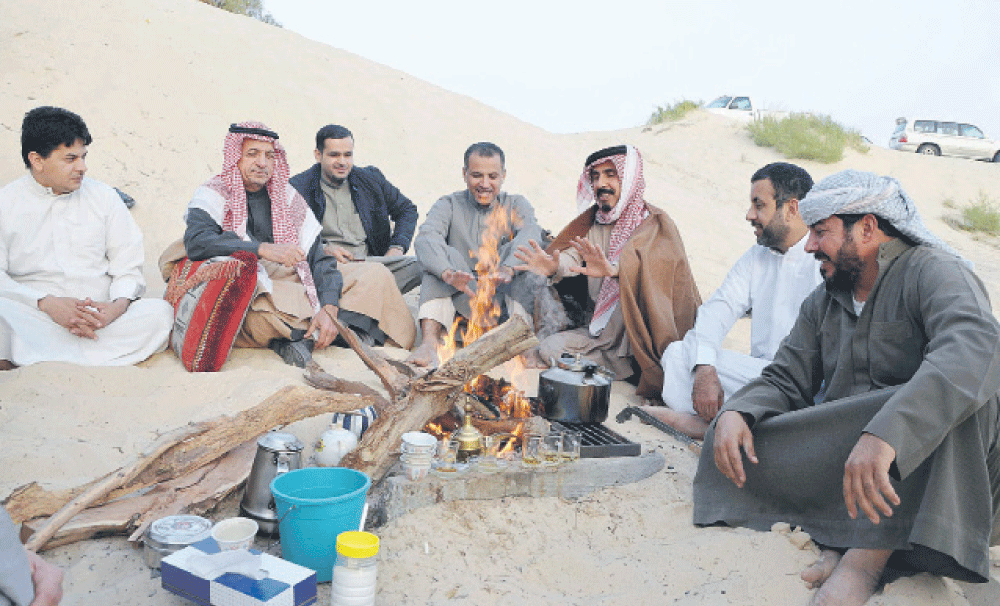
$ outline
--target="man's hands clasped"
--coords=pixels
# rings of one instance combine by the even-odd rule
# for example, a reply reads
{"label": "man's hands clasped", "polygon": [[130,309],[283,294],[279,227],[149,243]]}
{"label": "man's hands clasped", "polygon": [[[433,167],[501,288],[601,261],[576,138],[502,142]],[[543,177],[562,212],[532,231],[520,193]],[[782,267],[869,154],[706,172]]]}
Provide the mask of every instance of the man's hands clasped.
{"label": "man's hands clasped", "polygon": [[58,297],[49,295],[38,300],[37,307],[49,316],[53,321],[67,329],[70,333],[80,337],[94,339],[98,338],[96,331],[109,325],[124,314],[131,302],[126,298],[120,298],[113,301],[94,301],[90,298],[78,299],[71,297]]}

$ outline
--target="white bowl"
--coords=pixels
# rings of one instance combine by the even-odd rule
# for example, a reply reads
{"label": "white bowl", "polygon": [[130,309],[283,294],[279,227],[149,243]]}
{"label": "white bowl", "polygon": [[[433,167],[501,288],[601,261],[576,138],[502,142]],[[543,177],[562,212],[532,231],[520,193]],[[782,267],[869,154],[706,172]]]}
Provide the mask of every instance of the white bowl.
{"label": "white bowl", "polygon": [[249,549],[258,530],[258,523],[254,520],[242,517],[235,517],[222,520],[212,528],[211,535],[216,541],[222,551],[242,549]]}
{"label": "white bowl", "polygon": [[437,439],[432,435],[425,432],[408,432],[403,434],[401,450],[407,451],[427,451],[427,449],[434,450],[437,445]]}

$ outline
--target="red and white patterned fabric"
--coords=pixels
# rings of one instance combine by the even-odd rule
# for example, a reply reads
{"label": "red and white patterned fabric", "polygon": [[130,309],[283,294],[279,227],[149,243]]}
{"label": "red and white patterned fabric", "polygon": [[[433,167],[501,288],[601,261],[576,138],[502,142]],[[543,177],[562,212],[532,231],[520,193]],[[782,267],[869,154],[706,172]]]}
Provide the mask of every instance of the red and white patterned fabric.
{"label": "red and white patterned fabric", "polygon": [[[210,179],[205,185],[219,193],[225,201],[222,230],[235,232],[242,240],[247,238],[246,228],[248,216],[245,188],[238,164],[242,156],[242,147],[245,139],[265,141],[273,144],[275,151],[275,166],[273,175],[266,186],[271,202],[271,216],[274,242],[281,244],[295,244],[307,252],[313,242],[299,242],[299,231],[309,209],[304,199],[297,192],[289,199],[288,183],[290,175],[286,152],[277,139],[258,134],[229,132],[226,136],[223,149],[224,160],[221,173]],[[312,274],[307,261],[303,260],[296,264],[295,268],[305,288],[307,296],[315,311],[319,309],[318,298]],[[241,127],[271,130],[261,122],[246,121],[236,124]]]}
{"label": "red and white patterned fabric", "polygon": [[[595,219],[598,223],[607,224],[614,223],[606,256],[612,264],[617,264],[625,244],[649,213],[644,197],[645,184],[641,154],[633,145],[626,145],[626,153],[598,158],[585,167],[578,183],[577,192],[578,210],[581,212],[595,203],[595,196],[589,173],[594,166],[610,160],[614,165],[621,180],[621,196],[614,208],[608,213],[598,209]],[[602,282],[589,330],[593,336],[599,335],[606,325],[620,298],[620,286],[617,278],[606,277]]]}

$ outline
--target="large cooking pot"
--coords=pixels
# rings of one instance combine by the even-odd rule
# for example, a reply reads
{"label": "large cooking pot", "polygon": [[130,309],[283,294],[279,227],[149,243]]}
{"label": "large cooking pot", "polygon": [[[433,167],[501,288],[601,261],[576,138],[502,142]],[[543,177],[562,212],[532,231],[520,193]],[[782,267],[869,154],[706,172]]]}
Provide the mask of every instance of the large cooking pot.
{"label": "large cooking pot", "polygon": [[551,368],[540,373],[539,380],[538,396],[543,406],[544,415],[548,420],[573,422],[602,422],[608,417],[611,384],[614,378],[610,372],[591,361],[582,360],[580,356],[564,353],[556,360],[552,360]]}

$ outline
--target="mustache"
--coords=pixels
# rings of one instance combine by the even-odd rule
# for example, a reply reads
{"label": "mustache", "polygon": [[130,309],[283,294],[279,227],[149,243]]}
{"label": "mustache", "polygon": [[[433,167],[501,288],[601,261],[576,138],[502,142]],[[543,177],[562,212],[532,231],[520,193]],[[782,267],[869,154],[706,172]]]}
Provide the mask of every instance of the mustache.
{"label": "mustache", "polygon": [[816,252],[815,254],[814,252],[814,258],[822,262],[823,261],[831,262],[832,264],[832,261],[829,256],[825,254],[820,252]]}
{"label": "mustache", "polygon": [[612,195],[615,193],[613,189],[607,188],[601,188],[595,191],[595,196],[599,196],[603,194],[607,194]]}

